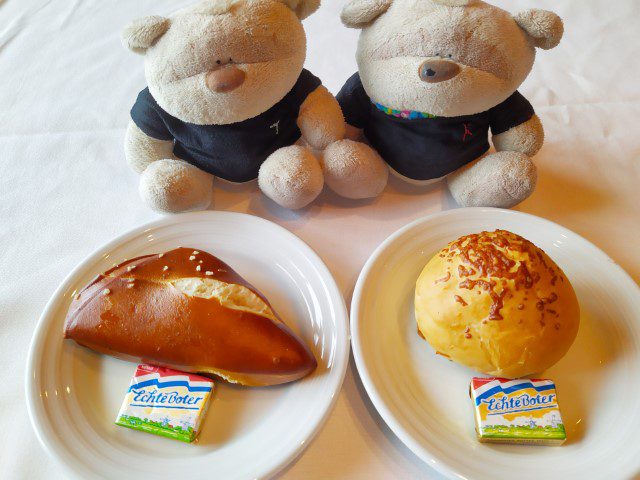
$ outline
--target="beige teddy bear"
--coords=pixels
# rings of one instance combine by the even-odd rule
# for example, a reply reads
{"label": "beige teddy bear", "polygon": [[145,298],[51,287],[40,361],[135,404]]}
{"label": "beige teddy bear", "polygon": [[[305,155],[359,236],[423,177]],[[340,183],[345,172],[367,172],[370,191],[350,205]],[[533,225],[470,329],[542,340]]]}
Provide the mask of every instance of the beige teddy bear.
{"label": "beige teddy bear", "polygon": [[319,0],[207,0],[177,12],[169,18],[154,16],[141,19],[128,26],[123,33],[123,43],[132,50],[145,55],[145,72],[149,87],[141,92],[131,112],[132,120],[127,129],[125,149],[128,162],[140,175],[140,195],[149,206],[163,212],[178,212],[208,208],[210,204],[214,176],[234,183],[257,179],[263,193],[286,208],[303,208],[317,197],[325,183],[339,194],[351,198],[365,198],[379,195],[386,183],[388,169],[383,160],[366,145],[345,139],[345,123],[338,103],[315,76],[303,68],[306,52],[306,37],[301,21],[319,7]]}
{"label": "beige teddy bear", "polygon": [[[541,10],[529,10],[513,16],[506,11],[478,0],[352,0],[343,8],[342,19],[347,26],[361,29],[357,53],[359,73],[351,77],[338,96],[348,124],[361,130],[349,134],[355,139],[362,129],[366,139],[384,158],[395,173],[415,183],[422,183],[445,178],[455,201],[464,206],[511,207],[528,197],[536,187],[536,169],[531,159],[541,148],[544,138],[543,128],[531,105],[517,90],[531,71],[535,57],[535,48],[550,49],[558,45],[563,33],[563,23],[556,14]],[[496,153],[489,153],[489,128]]]}

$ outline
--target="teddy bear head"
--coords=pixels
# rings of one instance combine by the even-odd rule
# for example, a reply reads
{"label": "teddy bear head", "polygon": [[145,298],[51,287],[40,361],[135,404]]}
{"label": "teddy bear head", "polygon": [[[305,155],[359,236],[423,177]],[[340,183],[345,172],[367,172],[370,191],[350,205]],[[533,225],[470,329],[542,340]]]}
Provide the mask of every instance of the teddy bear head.
{"label": "teddy bear head", "polygon": [[541,10],[529,10],[513,16],[504,10],[478,0],[351,0],[342,11],[342,20],[347,26],[362,29],[359,40],[357,58],[360,76],[365,90],[373,101],[392,109],[418,111],[446,117],[468,115],[485,111],[501,103],[514,93],[531,71],[534,61],[536,48],[549,49],[558,45],[563,33],[562,20],[554,13]]}
{"label": "teddy bear head", "polygon": [[321,0],[206,0],[176,12],[169,17],[153,16],[142,18],[127,26],[123,33],[123,42],[126,47],[145,56],[145,72],[150,92],[161,108],[180,120],[198,125],[229,124],[252,118],[267,110],[285,96],[293,87],[301,73],[306,53],[306,39],[301,20],[315,11]]}

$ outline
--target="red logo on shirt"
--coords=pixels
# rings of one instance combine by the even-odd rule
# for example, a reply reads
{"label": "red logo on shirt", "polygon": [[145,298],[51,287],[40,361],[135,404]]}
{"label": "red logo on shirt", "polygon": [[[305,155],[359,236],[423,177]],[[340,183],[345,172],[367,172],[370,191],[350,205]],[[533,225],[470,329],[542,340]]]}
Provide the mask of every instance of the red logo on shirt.
{"label": "red logo on shirt", "polygon": [[465,123],[464,124],[464,132],[463,136],[462,141],[465,142],[467,138],[467,136],[472,137],[473,135],[469,127],[469,124]]}

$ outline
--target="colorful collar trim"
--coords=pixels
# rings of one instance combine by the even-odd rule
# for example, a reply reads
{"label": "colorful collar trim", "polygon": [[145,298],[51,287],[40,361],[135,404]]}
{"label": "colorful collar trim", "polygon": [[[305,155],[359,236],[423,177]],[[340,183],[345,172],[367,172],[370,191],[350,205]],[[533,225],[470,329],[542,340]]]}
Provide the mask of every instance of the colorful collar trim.
{"label": "colorful collar trim", "polygon": [[401,118],[410,119],[425,119],[423,118],[434,119],[438,117],[432,114],[415,111],[407,110],[397,110],[386,107],[378,103],[373,102],[376,108],[382,112],[388,115]]}

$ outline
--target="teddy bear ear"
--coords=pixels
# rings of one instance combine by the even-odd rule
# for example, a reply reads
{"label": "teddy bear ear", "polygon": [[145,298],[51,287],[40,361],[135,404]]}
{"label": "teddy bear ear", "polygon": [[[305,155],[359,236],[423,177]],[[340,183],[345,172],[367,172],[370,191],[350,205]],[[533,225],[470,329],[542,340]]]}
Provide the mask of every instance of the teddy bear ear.
{"label": "teddy bear ear", "polygon": [[393,0],[351,0],[346,4],[341,13],[341,19],[344,25],[351,28],[362,28],[373,21],[378,17],[387,11],[393,2]]}
{"label": "teddy bear ear", "polygon": [[292,10],[294,11],[300,20],[303,20],[315,12],[319,8],[321,0],[280,0],[284,3]]}
{"label": "teddy bear ear", "polygon": [[564,26],[560,17],[556,14],[549,11],[537,9],[531,9],[519,13],[514,16],[516,22],[528,35],[534,46],[547,50],[555,47],[559,44],[564,32]]}
{"label": "teddy bear ear", "polygon": [[148,16],[133,21],[123,30],[122,37],[122,42],[124,46],[136,53],[143,53],[157,41],[168,29],[171,21],[167,18],[159,16]]}

